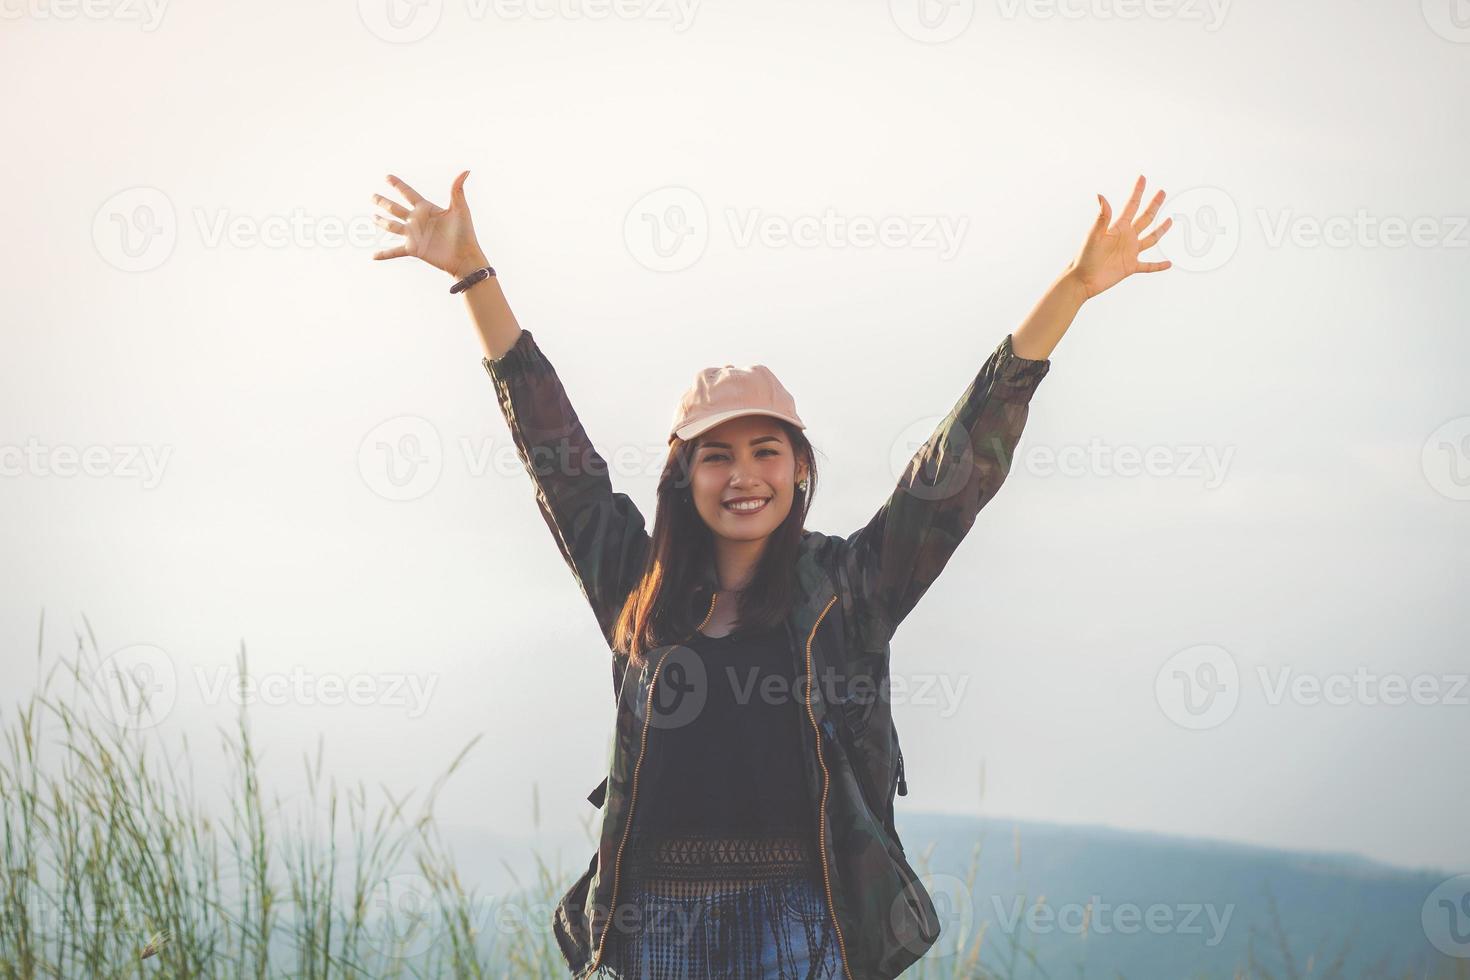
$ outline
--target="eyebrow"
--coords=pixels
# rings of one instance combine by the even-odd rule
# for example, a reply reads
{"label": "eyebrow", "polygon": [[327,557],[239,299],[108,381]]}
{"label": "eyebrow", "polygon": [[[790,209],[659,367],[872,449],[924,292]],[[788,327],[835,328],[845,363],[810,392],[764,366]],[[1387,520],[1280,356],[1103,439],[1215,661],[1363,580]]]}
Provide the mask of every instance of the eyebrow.
{"label": "eyebrow", "polygon": [[[780,442],[780,437],[775,435],[767,435],[751,439],[749,445],[756,445],[765,442],[771,441]],[[728,449],[732,447],[727,443],[720,442],[705,442],[700,445],[699,449],[712,448],[721,448]]]}

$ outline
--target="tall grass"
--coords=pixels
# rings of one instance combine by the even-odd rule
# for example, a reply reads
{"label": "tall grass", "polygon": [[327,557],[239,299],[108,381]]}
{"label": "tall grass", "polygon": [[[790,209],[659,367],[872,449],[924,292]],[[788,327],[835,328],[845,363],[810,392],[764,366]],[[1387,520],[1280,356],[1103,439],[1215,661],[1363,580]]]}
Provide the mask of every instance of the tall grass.
{"label": "tall grass", "polygon": [[[465,893],[435,830],[432,803],[479,737],[466,744],[416,808],[383,789],[385,801],[370,807],[366,788],[325,781],[322,746],[305,762],[309,791],[304,813],[288,814],[277,795],[268,805],[243,695],[233,730],[220,729],[227,814],[222,819],[197,799],[194,759],[186,736],[175,753],[145,724],[151,693],[143,680],[108,670],[89,625],[76,636],[76,651],[43,671],[44,616],[37,648],[38,687],[22,704],[0,706],[5,738],[0,763],[0,811],[3,815],[3,879],[0,883],[0,977],[372,977],[492,975],[474,937],[473,896]],[[249,675],[244,646],[236,659],[242,686]],[[412,859],[418,873],[403,872]]]}
{"label": "tall grass", "polygon": [[[462,977],[566,977],[568,973],[550,930],[550,913],[575,876],[534,853],[534,878],[526,883],[506,864],[518,891],[490,904],[465,888],[433,816],[434,800],[481,736],[462,748],[416,806],[382,788],[382,800],[370,806],[363,784],[341,787],[325,773],[323,743],[304,758],[305,801],[291,812],[261,784],[260,763],[242,689],[249,677],[244,646],[236,657],[243,697],[232,727],[219,729],[223,805],[201,802],[189,740],[181,736],[176,752],[149,726],[136,723],[150,710],[148,684],[107,670],[89,625],[76,635],[76,650],[44,671],[44,616],[36,650],[38,686],[20,705],[0,705],[5,750],[0,755],[0,811],[3,815],[3,866],[0,870],[0,978],[269,977],[333,978]],[[908,971],[917,980],[1012,980],[1048,976],[1034,946],[1024,945],[1017,929],[994,941],[976,915],[946,926],[938,945]],[[1294,954],[1278,920],[1259,951],[1255,945],[1237,980],[1327,980],[1341,975],[1343,952]],[[976,840],[964,882],[966,895],[977,896],[984,837]],[[1470,963],[1463,961],[1434,976],[1470,980]],[[914,861],[922,877],[931,877],[932,843]],[[1074,973],[1086,977],[1086,918]],[[597,832],[589,817],[583,824],[591,851]],[[533,786],[533,823],[540,828],[539,798]],[[1375,976],[1411,978],[1384,966]],[[1045,905],[1045,895],[1022,899],[1029,906]],[[1017,835],[1013,857],[1019,869],[1022,853]]]}

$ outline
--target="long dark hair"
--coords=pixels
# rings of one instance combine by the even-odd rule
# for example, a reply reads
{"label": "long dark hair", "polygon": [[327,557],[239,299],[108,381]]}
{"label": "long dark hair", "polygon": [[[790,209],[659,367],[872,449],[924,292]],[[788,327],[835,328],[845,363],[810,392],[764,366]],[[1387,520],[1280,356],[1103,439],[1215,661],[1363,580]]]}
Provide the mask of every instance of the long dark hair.
{"label": "long dark hair", "polygon": [[[631,665],[642,668],[651,650],[691,638],[707,614],[711,592],[699,588],[700,571],[714,560],[713,533],[696,510],[691,491],[693,461],[699,439],[674,439],[657,486],[657,507],[648,555],[641,577],[628,596],[613,627],[614,652],[628,657]],[[789,613],[795,590],[796,563],[817,478],[814,449],[799,428],[775,418],[792,448],[798,474],[805,462],[807,489],[796,486],[791,510],[781,524],[771,532],[752,579],[741,595],[739,627],[761,629],[778,626]]]}

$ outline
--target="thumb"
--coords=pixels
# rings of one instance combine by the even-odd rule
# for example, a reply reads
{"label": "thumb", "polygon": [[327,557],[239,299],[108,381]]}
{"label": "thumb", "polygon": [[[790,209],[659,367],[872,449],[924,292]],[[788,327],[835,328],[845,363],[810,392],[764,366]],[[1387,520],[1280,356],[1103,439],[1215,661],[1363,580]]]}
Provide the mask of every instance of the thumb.
{"label": "thumb", "polygon": [[464,183],[471,171],[466,170],[457,177],[451,188],[451,200],[455,203],[463,205],[467,204],[463,189]]}
{"label": "thumb", "polygon": [[1111,216],[1111,208],[1105,197],[1099,193],[1097,196],[1101,209],[1093,228],[1094,233],[1105,230],[1108,226]]}

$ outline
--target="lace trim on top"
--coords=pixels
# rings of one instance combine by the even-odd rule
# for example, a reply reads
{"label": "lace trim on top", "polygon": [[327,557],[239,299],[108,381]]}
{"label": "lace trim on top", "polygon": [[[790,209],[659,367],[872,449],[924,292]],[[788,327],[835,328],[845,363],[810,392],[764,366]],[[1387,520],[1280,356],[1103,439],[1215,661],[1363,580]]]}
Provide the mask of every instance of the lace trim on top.
{"label": "lace trim on top", "polygon": [[627,865],[641,879],[649,881],[694,882],[769,881],[775,879],[809,877],[820,860],[814,837],[810,832],[795,831],[754,835],[698,833],[666,835],[636,832],[629,840]]}

